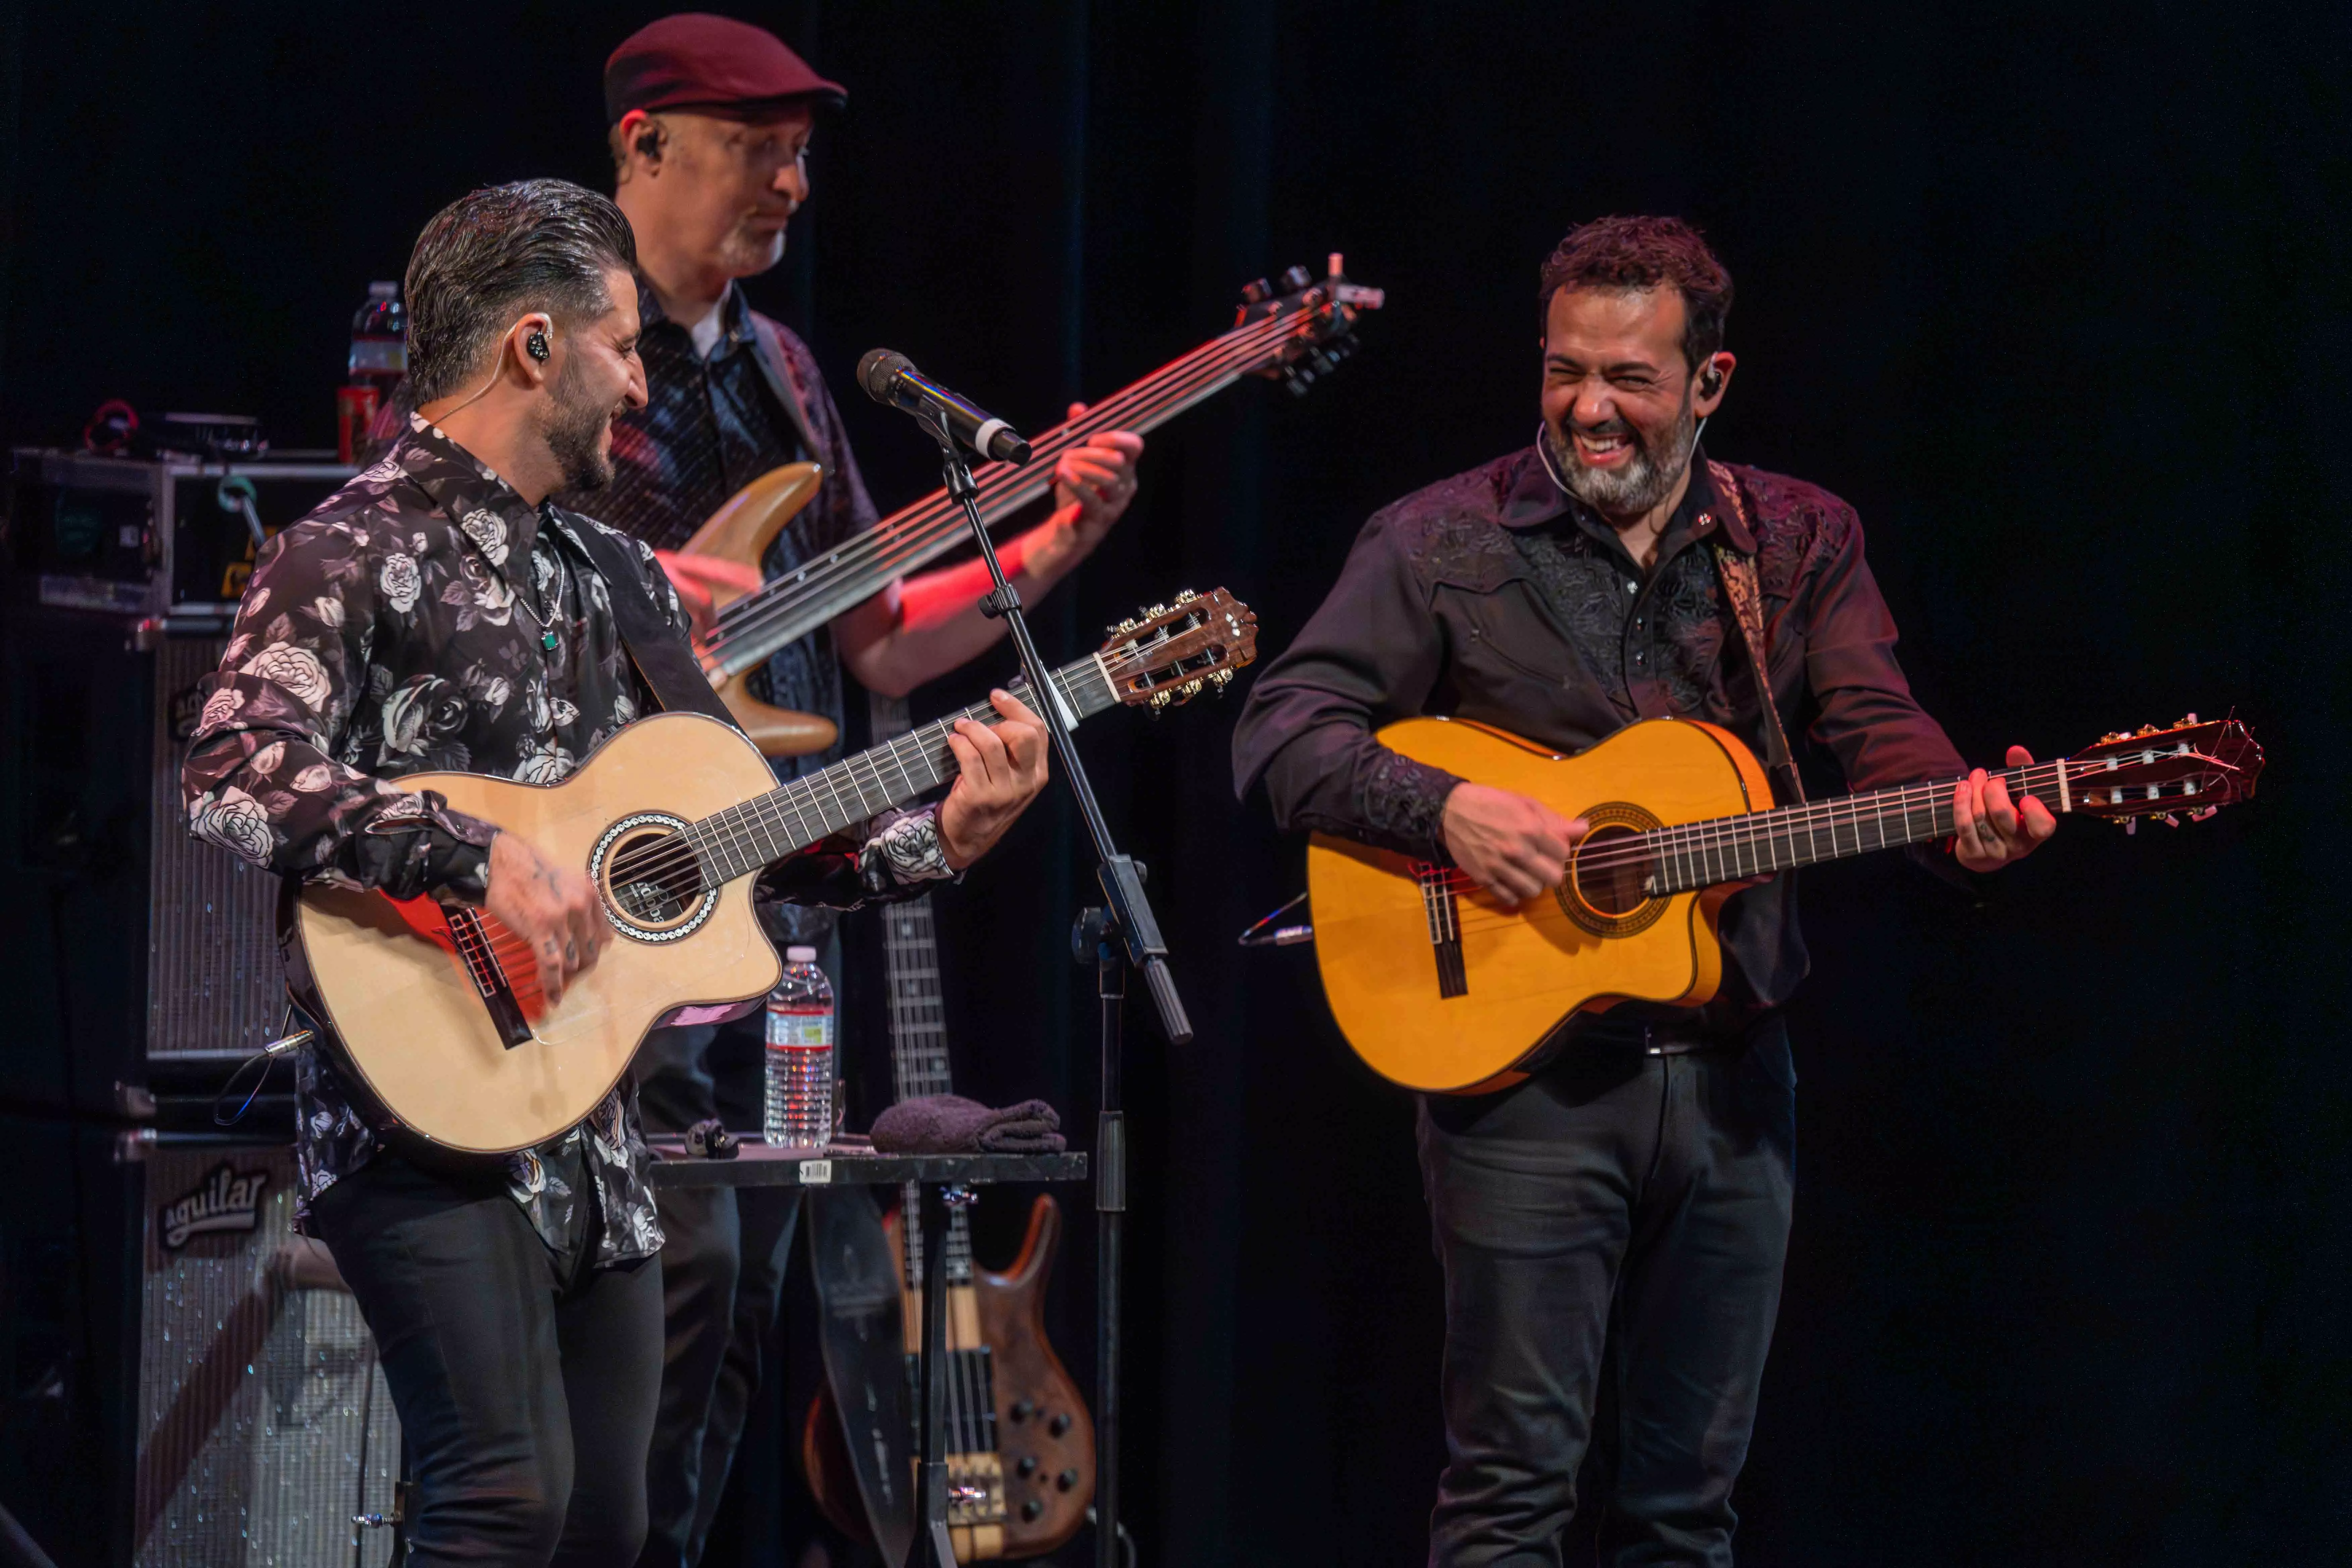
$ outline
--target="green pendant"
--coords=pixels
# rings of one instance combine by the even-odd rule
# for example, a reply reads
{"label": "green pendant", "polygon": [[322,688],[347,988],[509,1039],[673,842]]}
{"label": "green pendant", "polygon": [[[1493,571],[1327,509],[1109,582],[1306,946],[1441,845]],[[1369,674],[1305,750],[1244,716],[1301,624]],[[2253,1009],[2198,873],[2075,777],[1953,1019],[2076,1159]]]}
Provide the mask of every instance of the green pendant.
{"label": "green pendant", "polygon": [[543,648],[550,653],[557,649],[557,639],[553,631],[550,628],[543,631],[541,639]]}

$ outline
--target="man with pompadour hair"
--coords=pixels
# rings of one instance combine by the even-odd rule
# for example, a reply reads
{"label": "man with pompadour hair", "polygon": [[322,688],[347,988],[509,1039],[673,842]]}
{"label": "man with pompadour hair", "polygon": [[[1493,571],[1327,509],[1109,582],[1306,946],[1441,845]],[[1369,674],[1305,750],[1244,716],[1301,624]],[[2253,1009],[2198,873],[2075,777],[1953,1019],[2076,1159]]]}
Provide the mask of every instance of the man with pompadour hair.
{"label": "man with pompadour hair", "polygon": [[[1323,606],[1257,680],[1234,737],[1237,792],[1263,784],[1281,825],[1344,836],[1461,873],[1514,909],[1558,890],[1587,826],[1528,796],[1460,778],[1389,750],[1373,732],[1423,712],[1481,721],[1565,754],[1643,720],[1682,716],[1722,727],[1769,757],[1768,708],[1832,754],[1855,790],[1950,778],[1966,771],[1943,731],[1913,700],[1853,508],[1816,486],[1757,468],[1709,461],[1698,435],[1725,399],[1737,361],[1723,346],[1732,281],[1698,232],[1673,216],[1606,217],[1573,229],[1541,268],[1540,421],[1533,444],[1391,504],[1368,521]],[[1587,1447],[1601,1445],[1613,1479],[1600,1532],[1604,1563],[1729,1567],[1733,1484],[1744,1461],[1780,1294],[1791,1210],[1795,1077],[1780,1009],[1807,970],[1790,873],[1733,894],[1720,911],[1725,974],[1717,1000],[1696,1010],[1629,1002],[1574,1019],[1499,1092],[1420,1097],[1418,1150],[1446,1291],[1442,1394],[1448,1454],[1433,1513],[1429,1563],[1448,1568],[1557,1563]],[[2055,828],[2048,809],[1976,770],[1955,789],[1956,838],[1932,858],[1982,873],[2024,856]],[[1758,679],[1726,579],[1761,579],[1769,679]],[[1595,1429],[1596,1395],[1606,1376],[1615,1395],[1615,1422]]]}
{"label": "man with pompadour hair", "polygon": [[[264,547],[205,701],[182,777],[192,833],[282,877],[483,909],[523,945],[551,1003],[614,935],[584,868],[547,860],[525,840],[394,780],[449,769],[553,784],[638,715],[673,706],[727,720],[695,660],[679,602],[649,548],[550,500],[555,490],[593,494],[611,478],[611,421],[645,400],[632,229],[608,199],[562,181],[536,180],[470,193],[427,223],[406,271],[416,413],[390,453]],[[635,1561],[646,1531],[646,1466],[662,1369],[661,1241],[635,1094],[627,1081],[562,1137],[502,1159],[415,1161],[373,1121],[318,1007],[305,1005],[318,1041],[298,1057],[298,1223],[326,1243],[376,1338],[416,1489],[404,1528],[409,1562],[621,1567]],[[1000,727],[959,726],[957,784],[939,806],[888,816],[766,869],[757,897],[845,907],[922,889],[983,855],[1045,783],[1045,737],[1033,714],[999,692]]]}

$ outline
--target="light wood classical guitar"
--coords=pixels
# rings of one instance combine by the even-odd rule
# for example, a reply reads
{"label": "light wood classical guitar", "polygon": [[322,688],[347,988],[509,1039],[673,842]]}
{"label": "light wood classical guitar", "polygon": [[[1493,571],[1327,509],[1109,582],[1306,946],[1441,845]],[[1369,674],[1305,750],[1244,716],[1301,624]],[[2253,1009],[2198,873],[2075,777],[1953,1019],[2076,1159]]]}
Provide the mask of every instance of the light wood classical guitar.
{"label": "light wood classical guitar", "polygon": [[[737,731],[698,713],[658,713],[625,727],[559,784],[537,786],[462,773],[415,774],[397,781],[404,789],[441,791],[455,807],[521,835],[550,859],[586,872],[619,939],[551,1005],[540,992],[529,951],[486,911],[314,885],[299,890],[289,932],[299,998],[338,1037],[354,1085],[380,1126],[434,1149],[471,1154],[508,1152],[539,1144],[578,1123],[611,1089],[652,1026],[725,1016],[765,995],[780,975],[779,960],[752,913],[752,876],[767,865],[950,781],[957,768],[947,741],[956,716],[995,723],[994,709],[982,703],[780,787],[763,756]],[[1162,708],[1187,699],[1255,658],[1255,616],[1220,589],[1179,599],[1123,626],[1097,653],[1053,672],[1054,699],[1075,719],[1122,704]]]}
{"label": "light wood classical guitar", "polygon": [[[1059,1240],[1062,1213],[1053,1196],[1039,1194],[1031,1205],[1027,1235],[1011,1267],[1001,1274],[974,1267],[968,1207],[950,1207],[945,1243],[950,1536],[959,1561],[1037,1556],[1064,1545],[1081,1527],[1094,1489],[1094,1428],[1082,1395],[1046,1337],[1044,1321],[1045,1293]],[[900,1100],[951,1092],[939,947],[930,899],[922,895],[877,910],[884,934],[894,1087]],[[912,1423],[851,1415],[846,1438],[842,1414],[828,1385],[813,1401],[803,1427],[803,1460],[813,1495],[838,1529],[871,1543],[868,1513],[847,1445],[872,1447],[898,1473],[913,1476],[918,1456]],[[908,1184],[898,1215],[884,1222],[898,1277],[903,1345],[909,1367],[919,1363],[923,1328],[921,1237],[905,1217],[916,1212],[918,1188]],[[876,699],[876,736],[905,729],[903,702]]]}
{"label": "light wood classical guitar", "polygon": [[[1576,1014],[1631,999],[1696,1007],[1715,996],[1723,973],[1716,921],[1725,900],[1751,880],[1805,865],[1948,837],[1955,780],[1773,809],[1766,773],[1740,741],[1716,726],[1671,719],[1640,722],[1571,757],[1477,723],[1423,717],[1388,726],[1378,739],[1398,752],[1469,780],[1526,795],[1591,825],[1557,893],[1515,907],[1469,882],[1459,871],[1318,834],[1307,853],[1315,945],[1327,998],[1349,1043],[1373,1069],[1402,1085],[1431,1091],[1481,1092],[1518,1081],[1520,1067]],[[2237,721],[2199,723],[2193,715],[2170,728],[2110,735],[2076,756],[2000,772],[2013,797],[2029,793],[2053,812],[2114,818],[2201,816],[2252,795],[2264,758]]]}
{"label": "light wood classical guitar", "polygon": [[[1057,456],[1103,431],[1150,431],[1248,375],[1275,376],[1298,395],[1354,350],[1353,329],[1361,312],[1381,307],[1384,292],[1347,281],[1335,252],[1327,277],[1316,280],[1301,267],[1285,273],[1279,296],[1263,279],[1247,286],[1234,327],[1032,440],[1033,459],[1024,466],[987,463],[975,468],[978,506],[990,527],[1049,490]],[[730,711],[761,751],[771,755],[799,755],[824,750],[837,735],[831,720],[761,703],[748,689],[749,676],[780,650],[968,540],[968,525],[960,508],[942,489],[884,519],[873,529],[747,594],[719,590],[717,626],[698,650],[707,674]],[[758,569],[776,534],[807,504],[824,476],[818,465],[803,462],[771,470],[731,497],[682,548],[688,552],[722,557]]]}

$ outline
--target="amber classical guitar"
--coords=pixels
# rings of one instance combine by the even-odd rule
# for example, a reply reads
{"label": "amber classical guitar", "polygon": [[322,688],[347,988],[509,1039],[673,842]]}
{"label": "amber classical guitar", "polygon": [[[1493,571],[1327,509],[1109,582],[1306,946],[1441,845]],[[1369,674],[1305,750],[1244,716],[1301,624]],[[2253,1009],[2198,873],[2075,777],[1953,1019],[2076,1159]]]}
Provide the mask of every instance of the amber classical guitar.
{"label": "amber classical guitar", "polygon": [[[1722,970],[1716,920],[1723,902],[1748,881],[1797,867],[1948,837],[1953,831],[1951,782],[1868,793],[1774,809],[1763,768],[1736,738],[1713,725],[1666,719],[1638,723],[1571,757],[1479,724],[1423,717],[1388,726],[1378,737],[1393,750],[1465,778],[1529,795],[1591,825],[1557,893],[1515,907],[1472,885],[1456,870],[1318,835],[1309,846],[1308,872],[1317,953],[1328,1000],[1349,1043],[1380,1074],[1423,1090],[1475,1092],[1517,1081],[1517,1069],[1576,1013],[1630,999],[1696,1006],[1715,996]],[[2237,721],[2199,723],[2193,715],[2171,728],[2111,735],[2075,756],[2000,772],[2013,795],[2030,793],[2054,812],[2115,818],[2200,816],[2252,795],[2264,757]]]}
{"label": "amber classical guitar", "polygon": [[[752,876],[764,866],[950,781],[957,768],[947,742],[955,716],[995,722],[994,710],[983,703],[780,787],[764,757],[737,731],[698,713],[658,713],[624,728],[559,784],[537,786],[462,773],[415,774],[397,781],[404,789],[441,791],[454,806],[520,834],[545,856],[587,873],[618,940],[551,1005],[537,987],[534,964],[520,942],[484,911],[314,885],[299,889],[290,932],[304,1004],[330,1026],[376,1121],[432,1148],[467,1153],[508,1152],[539,1144],[579,1122],[614,1085],[647,1031],[662,1023],[722,1016],[764,995],[777,981],[780,962],[751,912]],[[1075,720],[1121,704],[1162,708],[1223,681],[1255,656],[1255,616],[1221,590],[1180,599],[1121,627],[1097,652],[1053,672],[1053,699]]]}
{"label": "amber classical guitar", "polygon": [[[1024,1246],[1005,1273],[974,1268],[968,1207],[950,1208],[945,1244],[951,1540],[959,1561],[1039,1556],[1064,1544],[1082,1525],[1095,1482],[1093,1426],[1081,1394],[1045,1336],[1043,1300],[1060,1237],[1061,1211],[1050,1194],[1034,1199]],[[894,1081],[898,1100],[948,1093],[951,1089],[938,942],[929,897],[926,895],[882,909]],[[804,1426],[802,1458],[813,1494],[837,1528],[868,1541],[870,1499],[861,1500],[849,1445],[880,1449],[896,1471],[912,1477],[916,1458],[913,1425],[860,1411],[846,1425],[829,1385],[813,1401]],[[913,1209],[917,1189],[908,1184],[898,1215],[885,1223],[898,1278],[905,1355],[911,1366],[921,1353],[923,1259],[919,1232],[902,1221]],[[876,735],[905,728],[904,704],[876,700]]]}
{"label": "amber classical guitar", "polygon": [[[1276,377],[1299,395],[1354,349],[1353,328],[1361,312],[1381,307],[1384,291],[1348,282],[1336,253],[1323,279],[1295,267],[1283,276],[1281,295],[1262,280],[1249,285],[1234,327],[1034,438],[1028,464],[985,463],[975,470],[978,507],[991,527],[1049,489],[1057,456],[1100,432],[1153,429],[1249,374]],[[961,509],[941,489],[884,519],[871,530],[747,594],[719,590],[718,625],[698,650],[715,689],[754,742],[770,756],[820,752],[836,737],[830,719],[775,708],[754,697],[747,681],[773,654],[969,539]],[[722,505],[683,547],[688,552],[717,556],[758,569],[776,535],[814,495],[824,474],[817,464],[786,464],[754,480]]]}

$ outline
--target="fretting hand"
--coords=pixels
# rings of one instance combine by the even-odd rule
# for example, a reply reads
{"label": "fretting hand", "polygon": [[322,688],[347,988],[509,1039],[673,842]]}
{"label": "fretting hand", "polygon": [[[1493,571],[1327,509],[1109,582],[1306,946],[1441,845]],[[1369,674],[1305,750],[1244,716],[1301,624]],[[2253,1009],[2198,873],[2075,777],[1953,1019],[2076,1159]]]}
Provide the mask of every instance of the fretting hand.
{"label": "fretting hand", "polygon": [[1048,742],[1040,717],[1001,688],[991,691],[991,700],[1002,718],[994,727],[969,719],[958,719],[947,742],[959,765],[959,774],[940,811],[939,828],[948,864],[960,872],[985,854],[1042,790],[1047,779]]}
{"label": "fretting hand", "polygon": [[1446,797],[1441,823],[1444,842],[1457,867],[1474,881],[1516,907],[1562,885],[1571,847],[1590,831],[1584,818],[1570,819],[1532,798],[1496,788],[1465,782],[1456,785]]}
{"label": "fretting hand", "polygon": [[594,887],[583,873],[551,863],[517,835],[501,830],[491,839],[485,910],[527,944],[537,965],[540,988],[550,1005],[559,1003],[569,982],[593,963],[614,934],[600,908]]}
{"label": "fretting hand", "polygon": [[[1144,447],[1144,437],[1131,431],[1099,432],[1063,453],[1055,465],[1055,511],[1036,534],[1024,560],[1026,569],[1048,576],[1057,575],[1090,553],[1131,502],[1138,488],[1136,463]],[[1067,416],[1074,420],[1085,412],[1087,405],[1073,403]]]}
{"label": "fretting hand", "polygon": [[[1953,853],[1962,867],[1976,872],[1990,872],[2023,858],[2052,836],[2056,826],[2053,814],[2030,794],[2013,805],[2004,781],[1979,768],[1955,788]],[[2033,759],[2025,748],[2014,745],[2008,750],[2005,765],[2013,769],[2030,765]]]}

